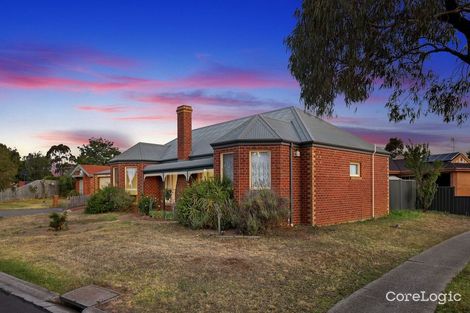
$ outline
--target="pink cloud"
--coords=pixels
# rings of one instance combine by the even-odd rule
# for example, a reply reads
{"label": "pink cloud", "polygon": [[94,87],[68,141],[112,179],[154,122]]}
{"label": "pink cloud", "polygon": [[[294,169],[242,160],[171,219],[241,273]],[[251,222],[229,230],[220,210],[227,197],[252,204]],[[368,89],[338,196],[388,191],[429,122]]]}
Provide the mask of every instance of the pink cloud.
{"label": "pink cloud", "polygon": [[231,67],[223,66],[219,64],[214,64],[202,71],[193,74],[185,78],[181,79],[178,83],[188,88],[223,88],[227,87],[248,88],[297,88],[299,85],[290,75],[286,74],[282,75],[251,69],[240,69]]}
{"label": "pink cloud", "polygon": [[149,95],[134,95],[130,98],[143,102],[162,105],[169,105],[171,106],[185,104],[196,104],[212,106],[225,106],[229,105],[231,106],[246,107],[261,106],[265,109],[287,106],[290,104],[289,103],[277,100],[269,99],[264,99],[253,96],[247,93],[232,92],[219,94],[209,94],[204,90],[196,90],[189,92],[168,92]]}
{"label": "pink cloud", "polygon": [[0,45],[0,86],[31,89],[62,89],[74,91],[80,91],[84,89],[96,91],[133,90],[152,90],[164,88],[240,88],[244,89],[259,88],[298,88],[297,82],[289,75],[285,73],[281,74],[262,70],[233,68],[214,63],[204,65],[205,69],[171,80],[167,80],[137,77],[128,75],[108,75],[97,67],[104,66],[114,69],[127,70],[136,65],[136,61],[82,47],[62,47],[42,45]]}
{"label": "pink cloud", "polygon": [[157,115],[140,115],[138,116],[131,116],[117,117],[113,118],[114,120],[129,121],[151,121],[160,120],[160,121],[164,120],[168,120],[175,119],[176,117],[176,115],[171,117],[167,116]]}
{"label": "pink cloud", "polygon": [[75,108],[81,111],[91,111],[103,113],[116,113],[128,111],[131,108],[127,106],[113,105],[107,105],[103,106],[93,105],[79,105]]}
{"label": "pink cloud", "polygon": [[88,143],[88,140],[93,137],[97,138],[100,137],[110,140],[118,147],[122,150],[130,147],[133,143],[127,136],[119,132],[112,131],[74,130],[70,130],[68,131],[50,131],[37,134],[35,137],[49,144],[55,144],[62,143],[67,145],[71,147],[75,146],[79,146]]}

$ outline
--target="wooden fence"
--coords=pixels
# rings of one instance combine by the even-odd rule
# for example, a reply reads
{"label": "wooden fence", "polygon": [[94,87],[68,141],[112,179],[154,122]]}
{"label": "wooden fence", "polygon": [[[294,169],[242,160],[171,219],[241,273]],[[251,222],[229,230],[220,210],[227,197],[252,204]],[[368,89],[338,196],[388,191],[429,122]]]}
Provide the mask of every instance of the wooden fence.
{"label": "wooden fence", "polygon": [[436,194],[431,206],[430,210],[440,211],[455,214],[470,216],[470,197],[455,196],[455,191],[454,187],[438,187]]}
{"label": "wooden fence", "polygon": [[80,196],[76,196],[70,197],[69,202],[67,206],[67,209],[77,208],[80,207],[85,206],[89,198],[89,196],[85,195],[78,195]]}

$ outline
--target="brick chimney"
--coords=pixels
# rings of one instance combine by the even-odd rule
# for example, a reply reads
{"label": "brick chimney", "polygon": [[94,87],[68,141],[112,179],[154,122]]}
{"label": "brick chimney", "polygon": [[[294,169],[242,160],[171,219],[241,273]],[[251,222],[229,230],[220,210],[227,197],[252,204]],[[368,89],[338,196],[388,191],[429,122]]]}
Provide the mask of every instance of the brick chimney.
{"label": "brick chimney", "polygon": [[178,160],[188,160],[191,152],[192,144],[192,106],[183,105],[178,107],[176,111],[177,113],[177,154]]}

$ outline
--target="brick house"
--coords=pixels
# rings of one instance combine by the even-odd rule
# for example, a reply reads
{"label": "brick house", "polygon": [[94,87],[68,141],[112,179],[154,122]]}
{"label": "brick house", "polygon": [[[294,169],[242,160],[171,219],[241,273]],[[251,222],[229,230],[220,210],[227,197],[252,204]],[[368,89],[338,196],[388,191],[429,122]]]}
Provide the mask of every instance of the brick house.
{"label": "brick house", "polygon": [[228,178],[232,181],[236,200],[241,200],[249,190],[271,189],[288,200],[290,211],[290,223],[295,224],[326,225],[367,219],[388,214],[388,181],[389,157],[387,152],[376,148],[363,140],[295,107],[290,107],[225,122],[192,130],[192,107],[180,105],[177,109],[177,138],[164,145],[144,143],[138,143],[110,161],[111,183],[138,197],[143,194],[155,197],[161,202],[163,190],[170,189],[172,193],[170,202],[174,202],[185,187],[193,181],[213,176]]}
{"label": "brick house", "polygon": [[[432,163],[436,161],[442,162],[442,166],[440,175],[437,181],[437,185],[444,187],[455,187],[455,196],[470,196],[470,159],[464,154],[460,152],[452,152],[454,153],[438,154],[434,154],[429,156],[428,162]],[[413,178],[413,174],[405,165],[405,161],[402,157],[401,159],[394,159],[390,161],[390,167],[389,171],[390,175],[396,176],[402,178]]]}
{"label": "brick house", "polygon": [[110,183],[110,166],[92,165],[82,165],[78,164],[72,171],[72,176],[75,180],[75,190],[81,195],[90,195],[99,190],[109,185]]}

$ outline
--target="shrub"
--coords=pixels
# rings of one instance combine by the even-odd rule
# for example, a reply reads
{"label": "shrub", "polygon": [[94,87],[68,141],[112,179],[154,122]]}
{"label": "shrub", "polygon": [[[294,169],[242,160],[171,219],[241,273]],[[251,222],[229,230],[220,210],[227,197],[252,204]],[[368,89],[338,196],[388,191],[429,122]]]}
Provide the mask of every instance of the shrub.
{"label": "shrub", "polygon": [[71,191],[75,189],[73,178],[70,176],[61,176],[58,178],[59,194],[62,197],[67,197]]}
{"label": "shrub", "polygon": [[149,215],[149,213],[150,211],[155,209],[156,207],[157,200],[155,198],[147,196],[144,196],[140,198],[138,205],[139,209],[142,214]]}
{"label": "shrub", "polygon": [[175,211],[175,217],[178,222],[186,226],[196,229],[206,228],[217,229],[218,223],[218,213],[222,213],[221,224],[222,228],[231,227],[231,218],[230,213],[233,206],[233,193],[231,183],[227,180],[222,181],[214,179],[209,179],[194,183],[183,191],[176,204]]}
{"label": "shrub", "polygon": [[115,187],[106,187],[91,196],[87,203],[87,206],[85,212],[91,214],[103,213],[108,212],[125,210],[129,208],[133,202],[133,198],[122,189]]}
{"label": "shrub", "polygon": [[53,229],[55,231],[65,230],[68,228],[67,215],[67,211],[66,211],[61,214],[55,212],[49,215],[49,217],[51,220],[49,224],[49,227]]}
{"label": "shrub", "polygon": [[79,192],[75,191],[77,190],[72,190],[68,193],[68,197],[78,196],[80,195]]}
{"label": "shrub", "polygon": [[275,227],[280,225],[283,221],[287,221],[288,215],[288,208],[286,199],[281,198],[277,194],[270,190],[250,191],[236,210],[233,210],[232,217],[233,224],[242,234],[254,235],[265,232]]}

